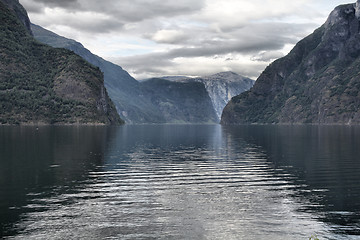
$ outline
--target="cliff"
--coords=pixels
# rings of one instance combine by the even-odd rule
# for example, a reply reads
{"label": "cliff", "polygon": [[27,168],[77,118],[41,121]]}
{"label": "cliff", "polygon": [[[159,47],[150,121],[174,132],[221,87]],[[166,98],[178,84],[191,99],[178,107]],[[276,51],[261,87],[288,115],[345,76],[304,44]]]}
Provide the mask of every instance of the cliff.
{"label": "cliff", "polygon": [[231,98],[244,92],[250,89],[254,85],[255,81],[251,79],[244,77],[233,72],[222,72],[209,76],[192,79],[192,81],[196,81],[201,82],[204,84],[207,91],[211,99],[214,108],[219,120],[221,117],[222,111],[226,105],[231,99]]}
{"label": "cliff", "polygon": [[119,66],[105,60],[100,57],[93,54],[80,43],[73,40],[65,38],[32,23],[31,27],[35,38],[41,42],[57,48],[65,48],[70,50],[82,57],[92,64],[99,67],[104,74],[105,84],[110,97],[113,101],[119,114],[128,123],[214,123],[219,121],[214,114],[212,107],[211,102],[203,84],[193,83],[183,84],[170,81],[161,81],[158,79],[153,79],[140,83]]}
{"label": "cliff", "polygon": [[251,90],[233,98],[224,109],[221,122],[223,124],[271,123],[280,124],[360,124],[360,36],[359,31],[360,19],[359,0],[357,3],[338,6],[330,15],[326,23],[296,45],[288,55],[270,64],[260,76]]}
{"label": "cliff", "polygon": [[108,96],[103,83],[103,76],[99,69],[88,63],[72,52],[64,49],[55,49],[37,42],[31,35],[30,22],[25,11],[17,1],[0,0],[0,114],[0,124],[118,124],[123,123],[116,111],[114,106]]}
{"label": "cliff", "polygon": [[212,103],[203,83],[197,82],[174,82],[158,78],[154,78],[143,82],[141,84],[142,91],[145,97],[155,106],[156,110],[161,117],[163,122],[170,123],[217,123],[218,121],[216,114],[213,108]]}
{"label": "cliff", "polygon": [[31,24],[31,28],[35,38],[41,42],[56,48],[65,48],[70,50],[77,54],[93,65],[99,67],[104,75],[104,84],[108,92],[111,99],[114,103],[119,114],[127,123],[140,123],[157,122],[161,121],[161,118],[148,100],[144,98],[140,88],[140,83],[121,67],[106,60],[92,53],[80,43],[74,40],[63,37],[34,24]]}
{"label": "cliff", "polygon": [[19,0],[0,0],[9,10],[13,12],[20,21],[25,27],[27,32],[31,35],[32,35],[32,33],[30,25],[31,24],[27,13],[25,9],[19,2]]}

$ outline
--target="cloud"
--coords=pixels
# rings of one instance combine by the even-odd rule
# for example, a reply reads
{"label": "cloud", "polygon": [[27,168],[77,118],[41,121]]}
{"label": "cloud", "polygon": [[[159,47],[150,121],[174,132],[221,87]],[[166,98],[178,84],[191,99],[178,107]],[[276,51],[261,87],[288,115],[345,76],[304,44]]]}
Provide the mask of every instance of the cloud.
{"label": "cloud", "polygon": [[62,1],[54,0],[32,0],[36,3],[41,3],[45,5],[47,5],[53,7],[60,7],[65,8],[74,7],[78,7],[79,5],[78,0],[60,0]]}
{"label": "cloud", "polygon": [[341,3],[347,3],[341,0],[320,1],[302,0],[295,1],[279,0],[194,0],[169,1],[157,0],[108,0],[104,1],[92,0],[19,0],[29,12],[31,21],[68,38],[72,38],[80,42],[94,53],[119,64],[138,78],[142,78],[146,76],[179,75],[207,75],[216,71],[230,70],[251,77],[257,77],[271,61],[286,54],[295,43],[310,33],[324,22],[331,9]]}
{"label": "cloud", "polygon": [[158,43],[166,43],[171,44],[184,42],[183,41],[188,38],[187,37],[185,33],[181,30],[158,30],[151,38],[151,39]]}
{"label": "cloud", "polygon": [[287,24],[279,23],[275,23],[271,24],[250,24],[246,28],[236,29],[230,34],[224,36],[213,34],[208,34],[213,38],[201,38],[201,35],[195,42],[191,42],[190,47],[187,46],[174,49],[168,51],[168,56],[175,57],[186,57],[209,56],[225,54],[233,52],[238,53],[248,54],[256,52],[274,50],[281,50],[287,43],[296,43],[299,39],[295,36],[293,36],[295,31],[302,31],[309,26],[305,25],[292,26],[291,30],[287,29]]}
{"label": "cloud", "polygon": [[[176,46],[166,49],[161,49],[157,52],[119,58],[113,58],[111,59],[139,78],[143,78],[147,74],[152,76],[171,75],[207,75],[206,72],[214,73],[217,71],[234,71],[247,76],[255,78],[261,73],[267,64],[279,57],[285,54],[281,51],[290,44],[294,44],[300,39],[297,35],[309,28],[309,24],[288,24],[279,22],[279,23],[266,24],[254,23],[242,28],[234,28],[232,32],[221,34],[203,29],[197,29],[197,36],[192,39],[190,35],[182,41],[178,41]],[[177,32],[172,32],[168,35],[174,36]],[[167,31],[161,32],[167,35]]]}
{"label": "cloud", "polygon": [[[127,25],[131,26],[133,23],[145,22],[150,19],[171,18],[178,16],[187,15],[201,10],[204,6],[204,0],[200,0],[194,1],[190,0],[174,1],[152,0],[109,0],[105,1],[91,0],[26,0],[20,0],[29,13],[32,21],[44,27],[56,25],[60,25],[69,29],[71,28],[85,32],[95,32],[104,33],[119,30],[122,26]],[[156,25],[157,20],[154,20],[153,25]],[[170,39],[162,39],[166,42]]]}
{"label": "cloud", "polygon": [[[167,59],[165,53],[155,53],[150,54],[110,59],[114,62],[124,67],[131,74],[137,77],[137,79],[146,79],[144,78],[172,75],[204,76],[226,71],[233,71],[252,78],[255,79],[262,70],[266,67],[268,63],[251,61],[235,54],[230,54],[219,56],[215,58],[200,57],[186,58]],[[155,63],[153,64],[148,64],[149,59]]]}
{"label": "cloud", "polygon": [[40,22],[43,27],[48,27],[53,25],[60,26],[65,26],[70,28],[74,30],[80,31],[100,34],[101,33],[106,33],[121,29],[123,27],[124,23],[110,17],[108,15],[90,12],[68,12],[62,9],[58,10],[50,9],[44,9],[45,13],[36,19]]}
{"label": "cloud", "polygon": [[[134,22],[142,21],[150,18],[167,17],[172,17],[185,14],[188,14],[192,12],[201,10],[204,6],[204,0],[200,0],[194,1],[190,0],[174,1],[152,0],[109,0],[105,1],[91,0],[60,0],[62,1],[54,0],[21,0],[21,2],[28,11],[36,13],[40,12],[46,8],[56,8],[72,12],[88,12],[104,14],[121,21]],[[31,6],[35,5],[40,8],[36,10]]]}
{"label": "cloud", "polygon": [[258,53],[258,54],[251,57],[251,60],[256,61],[268,62],[271,61],[275,60],[284,56],[284,53],[279,51],[265,51]]}
{"label": "cloud", "polygon": [[279,21],[279,19],[283,19],[289,16],[293,17],[309,19],[317,14],[313,9],[309,8],[304,12],[304,7],[308,0],[287,1],[289,0],[254,0],[250,1],[246,0],[229,0],[225,1],[213,0],[208,0],[206,7],[198,18],[207,22],[220,31],[227,31],[234,27],[245,26],[252,22],[260,21],[262,22],[271,21]]}
{"label": "cloud", "polygon": [[28,14],[39,14],[43,13],[44,9],[44,7],[42,3],[34,2],[34,0],[20,0],[20,2],[24,7],[27,10]]}

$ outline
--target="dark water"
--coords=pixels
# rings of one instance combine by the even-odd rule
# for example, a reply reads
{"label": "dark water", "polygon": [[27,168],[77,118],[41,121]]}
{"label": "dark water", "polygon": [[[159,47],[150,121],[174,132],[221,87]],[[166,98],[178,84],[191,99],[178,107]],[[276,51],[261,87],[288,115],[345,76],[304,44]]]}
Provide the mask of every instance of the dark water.
{"label": "dark water", "polygon": [[360,239],[360,127],[272,126],[254,126],[222,127],[217,125],[173,126],[83,127],[42,127],[38,129],[30,127],[0,127],[0,237],[12,239],[306,239],[315,234],[321,239]]}

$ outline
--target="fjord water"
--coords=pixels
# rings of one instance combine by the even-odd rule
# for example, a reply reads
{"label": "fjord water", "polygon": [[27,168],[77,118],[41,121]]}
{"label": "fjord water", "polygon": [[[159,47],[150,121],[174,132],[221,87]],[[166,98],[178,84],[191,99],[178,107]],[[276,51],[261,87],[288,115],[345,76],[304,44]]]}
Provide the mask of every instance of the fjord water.
{"label": "fjord water", "polygon": [[230,126],[208,125],[157,125],[129,126],[116,127],[0,127],[0,237],[12,239],[308,239],[312,235],[316,235],[321,239],[360,239],[360,128],[347,126]]}

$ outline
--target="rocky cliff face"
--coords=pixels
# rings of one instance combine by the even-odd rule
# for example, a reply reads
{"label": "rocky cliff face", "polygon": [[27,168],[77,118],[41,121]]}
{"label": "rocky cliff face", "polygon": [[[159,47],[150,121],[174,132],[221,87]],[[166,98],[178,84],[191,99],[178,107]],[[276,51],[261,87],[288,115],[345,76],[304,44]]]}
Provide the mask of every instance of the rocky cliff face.
{"label": "rocky cliff face", "polygon": [[145,97],[152,103],[163,122],[170,123],[219,123],[215,112],[212,106],[211,100],[203,84],[199,82],[176,82],[158,78],[150,79],[141,83],[142,91]]}
{"label": "rocky cliff face", "polygon": [[254,85],[255,81],[251,79],[241,76],[233,72],[222,72],[210,76],[192,79],[194,81],[202,82],[204,84],[207,91],[211,99],[214,108],[219,120],[223,110],[226,105],[231,99],[231,98],[244,92],[250,89]]}
{"label": "rocky cliff face", "polygon": [[147,99],[146,100],[141,92],[140,83],[119,66],[105,60],[100,57],[93,54],[80,43],[70,39],[60,36],[37,25],[31,24],[31,28],[35,38],[39,41],[53,47],[69,49],[83,58],[90,63],[100,68],[104,75],[104,83],[108,93],[115,105],[117,110],[121,117],[123,119],[128,123],[137,123],[162,122],[161,118],[155,108]]}
{"label": "rocky cliff face", "polygon": [[233,98],[223,111],[221,123],[226,124],[261,123],[278,123],[287,124],[300,123],[323,124],[360,124],[360,64],[359,1],[354,4],[341,5],[332,12],[325,24],[297,44],[287,56],[277,60],[267,67],[260,76],[251,90]]}
{"label": "rocky cliff face", "polygon": [[0,0],[0,2],[1,2],[6,5],[9,10],[13,12],[22,23],[25,27],[27,31],[31,36],[32,34],[32,33],[30,25],[30,21],[27,13],[23,6],[19,3],[19,0]]}
{"label": "rocky cliff face", "polygon": [[140,83],[133,78],[119,66],[105,60],[93,54],[79,43],[73,40],[62,37],[39,26],[32,24],[31,26],[35,38],[41,42],[57,48],[66,48],[76,53],[92,64],[100,68],[104,74],[105,86],[121,117],[128,123],[214,123],[219,121],[216,117],[212,108],[211,102],[203,84],[193,83],[183,84],[170,81],[161,81],[158,79],[152,79]]}
{"label": "rocky cliff face", "polygon": [[[97,69],[72,52],[64,49],[55,49],[37,42],[29,33],[29,29],[26,23],[29,23],[26,12],[22,12],[22,6],[16,1],[0,0],[0,107],[0,124],[36,124],[40,123],[47,124],[118,124],[122,122],[104,88],[102,73]],[[17,9],[21,10],[20,18],[17,13]],[[24,16],[26,16],[24,25]]]}

